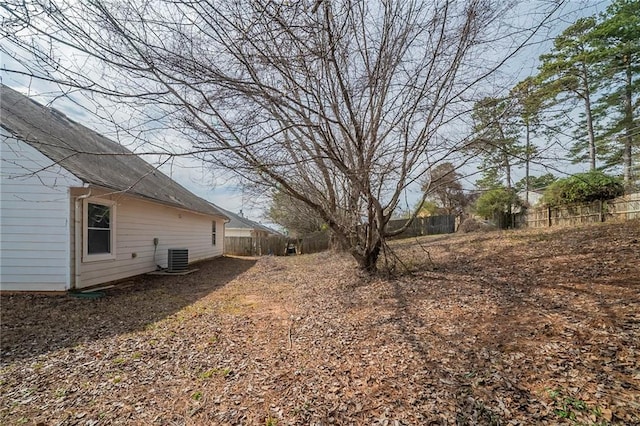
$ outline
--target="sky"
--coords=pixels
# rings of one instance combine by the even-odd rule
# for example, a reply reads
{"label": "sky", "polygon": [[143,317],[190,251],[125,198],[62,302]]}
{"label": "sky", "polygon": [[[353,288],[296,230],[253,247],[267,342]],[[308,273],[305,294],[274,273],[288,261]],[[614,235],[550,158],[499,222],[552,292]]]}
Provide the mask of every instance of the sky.
{"label": "sky", "polygon": [[[149,149],[137,145],[134,138],[114,129],[113,123],[122,120],[126,122],[128,113],[115,105],[101,105],[97,108],[95,103],[79,92],[61,96],[65,90],[58,85],[7,71],[21,68],[20,64],[7,55],[3,55],[0,59],[0,79],[3,83],[40,102],[59,110],[72,119],[113,139],[118,140],[134,152]],[[211,169],[197,160],[184,157],[175,157],[158,169],[197,195],[225,209],[236,213],[242,211],[246,216],[255,221],[269,224],[264,217],[264,209],[268,207],[268,200],[257,200],[250,194],[243,192],[242,186],[232,179],[227,172]],[[511,87],[524,78],[535,73],[539,55],[547,51],[551,45],[553,36],[558,34],[579,17],[592,15],[604,11],[610,1],[594,0],[585,1],[569,0],[561,12],[562,19],[557,21],[554,27],[545,29],[543,38],[530,46],[511,62],[502,76],[504,82]],[[463,185],[470,189],[477,177],[473,165],[467,168],[467,174],[473,175],[464,179]],[[409,190],[406,204],[410,205],[419,195],[419,189]],[[571,172],[584,171],[578,166],[571,166],[567,163],[556,167]],[[551,171],[540,165],[533,165],[532,174],[537,175]],[[162,134],[158,143],[176,143],[172,135]],[[518,5],[524,16],[529,10],[530,2],[522,2]],[[145,156],[146,160],[155,165],[158,160],[158,156]],[[514,182],[523,177],[523,170],[516,170]],[[109,121],[96,116],[100,115],[105,116],[105,110],[109,116]],[[180,149],[179,142],[175,149]]]}
{"label": "sky", "polygon": [[[20,69],[20,64],[4,54],[0,59],[0,82],[30,97],[39,102],[62,112],[70,118],[108,137],[121,143],[134,152],[145,152],[150,150],[143,146],[137,146],[126,137],[118,137],[111,122],[97,117],[95,107],[91,101],[78,92],[62,96],[64,89],[52,83],[5,71],[9,69]],[[195,194],[227,210],[238,213],[242,211],[244,215],[255,221],[268,224],[267,220],[263,216],[263,210],[260,206],[256,206],[251,196],[244,193],[240,185],[230,180],[227,172],[212,170],[198,160],[186,157],[173,157],[158,169]],[[154,165],[158,165],[158,156],[150,155],[141,155],[145,160]],[[114,113],[116,117],[125,113]]]}

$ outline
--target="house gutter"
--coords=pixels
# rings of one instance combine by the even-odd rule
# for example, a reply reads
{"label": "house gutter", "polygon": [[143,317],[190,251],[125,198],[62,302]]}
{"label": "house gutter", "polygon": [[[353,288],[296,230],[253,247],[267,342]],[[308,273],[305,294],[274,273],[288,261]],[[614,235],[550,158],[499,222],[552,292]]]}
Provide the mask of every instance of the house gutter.
{"label": "house gutter", "polygon": [[87,194],[76,196],[74,200],[74,240],[75,244],[74,267],[74,279],[70,286],[70,290],[74,290],[78,288],[81,281],[81,271],[82,249],[82,201],[91,196],[91,189]]}

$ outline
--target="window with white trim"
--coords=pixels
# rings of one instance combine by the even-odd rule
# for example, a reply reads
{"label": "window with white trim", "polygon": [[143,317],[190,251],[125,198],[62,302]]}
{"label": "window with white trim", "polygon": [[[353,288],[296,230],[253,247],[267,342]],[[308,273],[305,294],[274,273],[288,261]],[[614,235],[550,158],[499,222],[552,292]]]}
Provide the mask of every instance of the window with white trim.
{"label": "window with white trim", "polygon": [[216,244],[216,221],[212,221],[212,245],[215,246]]}
{"label": "window with white trim", "polygon": [[115,258],[115,203],[109,201],[99,200],[85,200],[84,205],[84,218],[83,248],[84,260],[90,261],[97,260],[106,260]]}

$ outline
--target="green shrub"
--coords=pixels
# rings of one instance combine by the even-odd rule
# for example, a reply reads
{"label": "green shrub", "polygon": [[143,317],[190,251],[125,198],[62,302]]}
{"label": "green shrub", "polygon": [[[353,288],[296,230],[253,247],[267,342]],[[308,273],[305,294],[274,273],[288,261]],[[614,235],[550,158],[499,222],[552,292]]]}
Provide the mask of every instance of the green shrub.
{"label": "green shrub", "polygon": [[542,201],[545,205],[552,207],[569,204],[578,203],[586,203],[598,200],[605,200],[617,197],[624,193],[624,188],[620,179],[605,174],[600,171],[592,171],[585,173],[580,173],[557,181],[553,183],[548,187],[543,196]]}
{"label": "green shrub", "polygon": [[522,205],[521,201],[513,190],[503,187],[489,190],[482,194],[478,199],[475,204],[474,210],[476,214],[485,218],[485,219],[492,218],[505,213],[509,213],[514,207],[518,207]]}

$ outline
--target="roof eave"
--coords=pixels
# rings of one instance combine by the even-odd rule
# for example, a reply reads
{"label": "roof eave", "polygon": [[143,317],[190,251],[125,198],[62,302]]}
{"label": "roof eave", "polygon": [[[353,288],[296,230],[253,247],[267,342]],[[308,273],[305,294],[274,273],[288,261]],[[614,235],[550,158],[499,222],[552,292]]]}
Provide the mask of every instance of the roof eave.
{"label": "roof eave", "polygon": [[[200,214],[202,215],[218,217],[224,220],[230,220],[227,216],[219,212],[205,212],[197,209],[193,209],[178,203],[172,203],[150,197],[131,190],[121,190],[117,188],[108,186],[101,184],[97,184],[90,182],[84,182],[91,187],[102,190],[111,191],[111,194],[121,194],[135,197],[147,201],[179,209],[185,211]],[[103,194],[100,196],[109,195],[107,194]]]}

